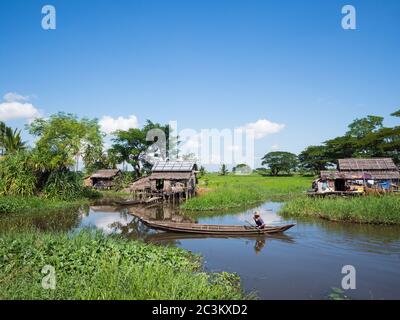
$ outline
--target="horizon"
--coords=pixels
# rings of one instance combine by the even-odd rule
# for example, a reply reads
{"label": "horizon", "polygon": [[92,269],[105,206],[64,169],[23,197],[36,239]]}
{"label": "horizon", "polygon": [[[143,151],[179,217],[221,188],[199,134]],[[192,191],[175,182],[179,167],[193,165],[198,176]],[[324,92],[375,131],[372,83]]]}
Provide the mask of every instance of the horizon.
{"label": "horizon", "polygon": [[[47,117],[60,111],[75,114],[80,117],[97,118],[106,132],[116,128],[141,127],[147,119],[161,123],[177,121],[180,129],[189,128],[197,132],[203,129],[221,129],[252,128],[256,131],[254,156],[258,163],[264,154],[276,150],[300,153],[304,148],[344,134],[352,120],[372,114],[385,117],[384,124],[390,126],[397,122],[389,115],[398,109],[400,98],[398,78],[400,64],[396,58],[400,53],[398,34],[400,23],[400,3],[396,1],[351,1],[357,12],[357,30],[344,30],[341,26],[343,1],[309,1],[302,3],[291,1],[276,2],[254,1],[250,5],[244,1],[165,1],[99,1],[94,5],[77,1],[50,1],[56,9],[57,25],[55,30],[45,30],[41,27],[43,2],[34,0],[28,3],[18,0],[11,3],[1,3],[0,38],[4,49],[0,53],[0,118],[10,126],[22,129],[29,120],[37,116]],[[33,142],[31,138],[24,129],[24,139]]]}

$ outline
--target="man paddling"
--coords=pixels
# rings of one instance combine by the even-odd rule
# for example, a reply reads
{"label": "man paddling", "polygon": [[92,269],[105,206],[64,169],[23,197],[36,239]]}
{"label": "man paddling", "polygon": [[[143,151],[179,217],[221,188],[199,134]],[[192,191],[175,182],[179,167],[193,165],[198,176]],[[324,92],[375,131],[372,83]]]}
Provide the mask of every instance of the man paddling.
{"label": "man paddling", "polygon": [[257,210],[254,214],[253,218],[257,226],[255,226],[259,229],[264,229],[265,225],[265,224],[261,217],[260,216],[259,212]]}

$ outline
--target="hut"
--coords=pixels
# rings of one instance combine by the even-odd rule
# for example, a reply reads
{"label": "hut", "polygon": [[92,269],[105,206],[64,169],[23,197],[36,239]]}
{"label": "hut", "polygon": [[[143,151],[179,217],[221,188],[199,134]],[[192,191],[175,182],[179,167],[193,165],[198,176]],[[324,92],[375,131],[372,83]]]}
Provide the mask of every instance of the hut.
{"label": "hut", "polygon": [[115,184],[115,179],[121,175],[121,170],[117,169],[103,169],[97,171],[90,176],[91,186],[92,186],[99,189],[111,189]]}
{"label": "hut", "polygon": [[368,159],[358,158],[353,158],[349,159],[338,159],[338,170],[325,170],[320,172],[320,178],[314,182],[314,190],[319,193],[324,192],[359,192],[361,193],[368,189],[370,190],[385,191],[397,191],[399,186],[399,179],[400,177],[399,170],[391,158],[372,158]]}
{"label": "hut", "polygon": [[135,181],[129,186],[128,190],[141,198],[152,196],[153,197],[159,197],[165,200],[170,200],[175,201],[175,198],[181,199],[193,196],[196,190],[197,178],[196,179],[197,166],[194,162],[186,161],[158,161],[153,166],[150,174]]}
{"label": "hut", "polygon": [[184,193],[186,198],[190,197],[195,193],[197,181],[196,174],[197,170],[197,166],[195,162],[187,161],[158,161],[153,165],[151,174],[149,177],[150,185],[152,194],[162,194],[168,197],[176,194],[180,195]]}

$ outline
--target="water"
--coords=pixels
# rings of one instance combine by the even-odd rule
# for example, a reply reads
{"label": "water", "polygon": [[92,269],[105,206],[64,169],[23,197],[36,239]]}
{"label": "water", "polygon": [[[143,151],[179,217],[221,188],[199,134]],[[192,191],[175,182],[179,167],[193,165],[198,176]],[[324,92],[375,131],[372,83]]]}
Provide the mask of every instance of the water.
{"label": "water", "polygon": [[258,209],[267,225],[294,223],[298,224],[283,235],[233,238],[201,236],[158,232],[150,229],[129,213],[134,213],[155,219],[166,219],[174,221],[192,221],[182,216],[176,208],[156,206],[148,209],[138,207],[118,208],[111,206],[95,206],[73,213],[74,217],[52,220],[55,215],[41,218],[36,215],[30,220],[29,216],[24,216],[24,223],[36,224],[44,230],[58,228],[74,232],[85,228],[100,229],[108,234],[117,233],[133,239],[139,239],[164,245],[177,246],[202,255],[207,270],[235,272],[240,275],[245,292],[256,292],[261,299],[326,299],[334,286],[341,288],[341,281],[344,276],[341,272],[344,265],[353,265],[356,270],[356,290],[346,290],[346,295],[353,299],[400,299],[400,228],[329,222],[317,219],[296,220],[284,219],[276,213],[282,204],[268,202],[259,207],[241,211],[197,218],[197,222],[209,224],[240,225],[248,224],[254,211]]}

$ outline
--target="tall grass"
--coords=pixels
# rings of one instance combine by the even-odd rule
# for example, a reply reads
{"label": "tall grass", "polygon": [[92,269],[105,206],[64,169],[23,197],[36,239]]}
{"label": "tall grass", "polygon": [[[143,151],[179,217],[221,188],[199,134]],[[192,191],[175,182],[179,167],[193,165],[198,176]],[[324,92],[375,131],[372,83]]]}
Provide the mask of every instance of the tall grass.
{"label": "tall grass", "polygon": [[243,176],[221,176],[209,174],[205,176],[200,180],[199,187],[209,189],[207,192],[189,200],[180,207],[186,210],[216,210],[240,207],[254,204],[268,200],[283,201],[301,195],[310,186],[312,178],[296,176],[290,177],[265,177],[257,175]]}
{"label": "tall grass", "polygon": [[302,197],[288,201],[282,208],[281,212],[284,216],[297,217],[318,217],[333,221],[345,221],[362,223],[381,224],[400,224],[400,196],[394,195],[385,195],[383,196],[369,196],[349,198],[316,198]]}
{"label": "tall grass", "polygon": [[[244,298],[237,275],[227,273],[207,273],[202,271],[200,258],[181,249],[169,247],[159,247],[138,242],[86,232],[71,237],[66,234],[25,232],[20,234],[8,233],[0,237],[0,299],[239,299]],[[46,264],[55,268],[56,284],[55,290],[43,288],[41,284],[44,276],[41,271]]]}

